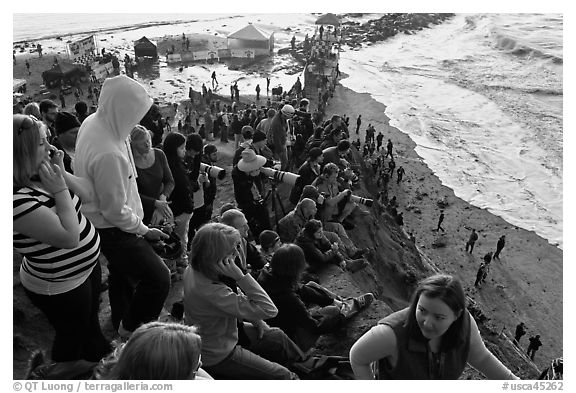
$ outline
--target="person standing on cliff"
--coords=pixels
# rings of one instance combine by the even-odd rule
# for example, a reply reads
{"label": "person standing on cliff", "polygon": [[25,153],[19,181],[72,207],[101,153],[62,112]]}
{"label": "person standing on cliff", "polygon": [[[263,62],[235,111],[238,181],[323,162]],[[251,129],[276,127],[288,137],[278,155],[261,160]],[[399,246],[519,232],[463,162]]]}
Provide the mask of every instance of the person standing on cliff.
{"label": "person standing on cliff", "polygon": [[522,322],[516,326],[515,333],[515,337],[513,341],[516,346],[519,346],[519,341],[523,335],[524,336],[526,333],[526,327],[524,323],[525,322]]}
{"label": "person standing on cliff", "polygon": [[495,253],[494,254],[494,259],[500,259],[499,256],[500,252],[501,252],[505,245],[505,235],[502,235],[499,239],[497,243],[497,248]]}
{"label": "person standing on cliff", "polygon": [[445,231],[444,228],[443,229],[441,225],[443,222],[445,217],[444,212],[443,210],[440,211],[440,215],[439,217],[436,231],[442,230],[443,232]]}
{"label": "person standing on cliff", "polygon": [[258,83],[255,89],[256,93],[256,100],[259,101],[260,99],[260,92],[261,90],[259,85]]}
{"label": "person standing on cliff", "polygon": [[30,68],[30,64],[28,60],[26,60],[25,63],[26,67],[28,71],[28,74],[30,77],[31,73]]}
{"label": "person standing on cliff", "polygon": [[469,252],[471,255],[474,248],[475,243],[478,239],[478,236],[475,230],[473,228],[468,241],[466,244],[466,251],[467,253],[469,249]]}
{"label": "person standing on cliff", "polygon": [[361,125],[362,121],[361,120],[361,115],[362,114],[358,115],[356,123],[357,124],[356,133],[357,134],[359,134],[359,129]]}
{"label": "person standing on cliff", "polygon": [[[270,81],[270,77],[266,77],[267,94],[267,97],[269,93]],[[270,105],[267,106],[270,107]]]}
{"label": "person standing on cliff", "polygon": [[295,42],[296,42],[296,38],[294,35],[291,40],[291,49],[294,50],[296,49]]}
{"label": "person standing on cliff", "polygon": [[322,35],[323,37],[324,28],[322,24],[319,29],[319,40],[322,41]]}
{"label": "person standing on cliff", "polygon": [[534,361],[535,353],[539,348],[541,345],[542,347],[542,343],[540,340],[540,335],[536,335],[535,337],[530,337],[529,340],[529,345],[527,351],[527,353],[531,360]]}

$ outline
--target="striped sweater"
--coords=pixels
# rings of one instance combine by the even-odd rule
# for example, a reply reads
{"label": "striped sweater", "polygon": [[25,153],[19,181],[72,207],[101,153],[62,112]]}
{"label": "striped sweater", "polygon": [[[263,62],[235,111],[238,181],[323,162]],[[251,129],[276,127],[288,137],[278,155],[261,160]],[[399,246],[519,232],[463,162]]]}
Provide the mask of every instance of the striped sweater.
{"label": "striped sweater", "polygon": [[[100,245],[99,237],[94,227],[80,211],[81,207],[80,199],[71,192],[72,199],[80,226],[80,234],[78,247],[71,249],[61,249],[41,242],[20,233],[13,231],[13,245],[14,251],[23,255],[23,259],[20,269],[20,279],[24,287],[30,291],[42,295],[55,295],[67,292],[79,286],[87,279],[98,260]],[[13,220],[16,220],[43,206],[48,208],[56,213],[55,199],[46,192],[36,188],[24,187],[13,191]]]}

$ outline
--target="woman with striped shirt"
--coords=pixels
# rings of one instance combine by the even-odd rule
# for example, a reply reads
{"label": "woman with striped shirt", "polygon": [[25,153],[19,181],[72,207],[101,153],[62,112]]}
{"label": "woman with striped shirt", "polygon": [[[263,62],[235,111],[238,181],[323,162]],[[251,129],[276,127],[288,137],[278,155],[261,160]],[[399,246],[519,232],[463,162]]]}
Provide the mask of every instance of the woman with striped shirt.
{"label": "woman with striped shirt", "polygon": [[63,165],[63,151],[56,151],[52,159],[49,153],[56,149],[47,142],[45,131],[34,117],[22,115],[13,115],[13,249],[23,256],[20,272],[20,279],[28,297],[46,316],[56,332],[52,350],[52,360],[58,362],[78,360],[98,361],[111,350],[110,344],[101,331],[98,317],[101,271],[99,261],[100,241],[96,230],[80,211],[81,205],[79,197],[68,189],[66,182],[83,198],[90,198],[91,193],[80,179],[65,173]]}

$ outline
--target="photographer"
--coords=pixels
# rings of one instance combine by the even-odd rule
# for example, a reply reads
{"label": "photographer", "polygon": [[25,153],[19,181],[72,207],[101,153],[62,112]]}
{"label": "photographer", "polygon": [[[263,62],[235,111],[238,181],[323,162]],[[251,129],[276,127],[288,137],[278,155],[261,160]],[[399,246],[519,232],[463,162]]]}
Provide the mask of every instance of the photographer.
{"label": "photographer", "polygon": [[263,230],[271,229],[268,211],[261,197],[262,188],[259,181],[260,168],[266,163],[266,158],[257,154],[252,149],[247,149],[242,152],[242,158],[232,170],[232,178],[234,185],[234,193],[238,206],[246,216],[251,231],[254,237],[258,237]]}

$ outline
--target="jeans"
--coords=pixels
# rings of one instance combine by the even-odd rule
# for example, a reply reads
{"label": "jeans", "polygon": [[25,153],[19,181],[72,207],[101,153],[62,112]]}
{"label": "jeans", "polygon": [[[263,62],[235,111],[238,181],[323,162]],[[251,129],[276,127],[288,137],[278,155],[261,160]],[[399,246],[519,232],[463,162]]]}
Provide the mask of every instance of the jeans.
{"label": "jeans", "polygon": [[83,359],[96,362],[106,355],[111,351],[110,343],[102,334],[98,317],[101,280],[101,268],[98,261],[86,281],[76,288],[68,292],[53,296],[41,295],[25,290],[32,303],[44,313],[55,330],[55,336],[52,348],[52,360],[59,362],[71,361]]}
{"label": "jeans", "polygon": [[146,240],[138,235],[125,232],[117,228],[103,228],[98,230],[101,240],[101,246],[102,252],[108,260],[109,276],[108,281],[112,323],[116,330],[121,322],[126,330],[133,331],[140,325],[157,319],[161,311],[170,288],[170,271]]}
{"label": "jeans", "polygon": [[174,231],[179,238],[182,246],[183,247],[182,251],[181,260],[186,264],[188,260],[187,251],[188,237],[189,227],[190,221],[192,217],[192,213],[182,213],[174,218],[175,223],[175,227]]}
{"label": "jeans", "polygon": [[278,363],[289,364],[302,360],[303,355],[300,349],[279,328],[273,328],[264,333],[262,339],[257,339],[257,330],[251,324],[245,323],[244,330],[250,340],[250,345],[245,348],[237,345],[228,357],[216,365],[203,367],[208,373],[216,379],[299,379],[296,375],[286,368]]}

